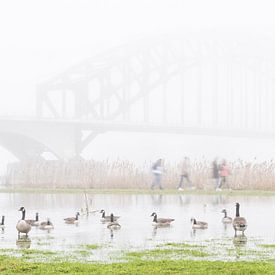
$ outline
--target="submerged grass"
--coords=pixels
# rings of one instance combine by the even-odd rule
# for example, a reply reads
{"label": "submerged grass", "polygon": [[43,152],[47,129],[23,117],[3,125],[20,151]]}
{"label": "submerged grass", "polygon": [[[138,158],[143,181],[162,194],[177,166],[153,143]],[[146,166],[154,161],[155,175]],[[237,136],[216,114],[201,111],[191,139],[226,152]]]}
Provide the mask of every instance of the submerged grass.
{"label": "submerged grass", "polygon": [[199,250],[184,248],[178,248],[176,249],[157,249],[134,252],[130,252],[126,253],[126,257],[129,259],[133,258],[138,259],[144,259],[148,258],[153,259],[157,259],[165,257],[175,257],[179,258],[188,256],[193,257],[206,257],[211,255],[207,253]]}
{"label": "submerged grass", "polygon": [[168,247],[183,248],[202,248],[206,246],[204,245],[193,244],[185,243],[163,243],[165,244],[160,244],[155,247]]}
{"label": "submerged grass", "polygon": [[232,262],[210,261],[165,260],[157,261],[143,261],[139,259],[124,263],[104,264],[94,263],[90,264],[84,263],[64,262],[60,263],[46,263],[28,262],[24,260],[14,258],[5,256],[0,256],[0,274],[62,274],[66,273],[71,274],[149,274],[147,273],[154,274],[275,274],[275,265],[271,262]]}
{"label": "submerged grass", "polygon": [[275,249],[275,244],[259,244],[258,246],[265,248],[271,248]]}

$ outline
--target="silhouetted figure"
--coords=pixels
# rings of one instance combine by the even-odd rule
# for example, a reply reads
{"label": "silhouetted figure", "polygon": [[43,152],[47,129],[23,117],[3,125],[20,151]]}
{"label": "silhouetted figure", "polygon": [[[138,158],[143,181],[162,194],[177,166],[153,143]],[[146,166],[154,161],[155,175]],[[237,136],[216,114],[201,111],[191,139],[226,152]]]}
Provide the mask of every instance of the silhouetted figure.
{"label": "silhouetted figure", "polygon": [[227,178],[229,174],[230,170],[229,172],[229,167],[227,165],[226,160],[223,160],[223,161],[220,168],[220,175],[221,179],[220,188],[226,184],[227,182]]}
{"label": "silhouetted figure", "polygon": [[192,183],[191,183],[189,175],[190,175],[190,161],[188,157],[185,157],[183,162],[182,164],[181,171],[180,180],[179,184],[177,188],[179,190],[183,190],[184,186],[184,181],[189,184],[190,187]]}
{"label": "silhouetted figure", "polygon": [[221,183],[220,172],[220,168],[218,163],[218,159],[217,158],[213,161],[212,166],[213,178],[215,181],[215,187],[216,191],[221,191]]}
{"label": "silhouetted figure", "polygon": [[151,187],[151,189],[154,189],[155,187],[156,186],[160,188],[160,189],[164,189],[163,188],[161,184],[161,182],[163,171],[163,161],[162,159],[158,159],[153,165],[152,167],[152,171],[154,178]]}

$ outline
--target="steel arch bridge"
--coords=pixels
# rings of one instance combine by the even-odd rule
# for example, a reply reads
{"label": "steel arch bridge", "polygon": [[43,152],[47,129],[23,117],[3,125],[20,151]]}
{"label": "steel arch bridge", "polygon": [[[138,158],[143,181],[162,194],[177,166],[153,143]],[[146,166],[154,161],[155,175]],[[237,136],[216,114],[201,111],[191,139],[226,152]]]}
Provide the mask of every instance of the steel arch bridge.
{"label": "steel arch bridge", "polygon": [[[5,118],[0,119],[1,128],[0,141],[20,159],[40,156],[45,151],[50,151],[60,158],[78,157],[95,136],[106,131],[124,131],[161,132],[195,134],[247,137],[274,138],[275,113],[273,108],[275,101],[275,59],[263,56],[262,51],[249,51],[247,45],[256,42],[239,38],[234,41],[224,38],[212,38],[208,36],[198,39],[190,35],[182,38],[169,36],[145,40],[115,48],[80,63],[44,82],[37,85],[36,118],[27,119]],[[21,149],[16,146],[17,140],[21,140],[25,146]]]}

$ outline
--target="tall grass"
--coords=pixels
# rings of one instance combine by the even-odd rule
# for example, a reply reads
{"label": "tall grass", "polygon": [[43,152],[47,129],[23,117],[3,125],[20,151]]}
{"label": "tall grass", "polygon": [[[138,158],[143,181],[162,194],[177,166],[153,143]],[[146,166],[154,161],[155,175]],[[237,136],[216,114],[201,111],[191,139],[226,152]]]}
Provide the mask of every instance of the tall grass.
{"label": "tall grass", "polygon": [[[107,160],[103,161],[83,160],[73,160],[69,161],[31,161],[9,164],[5,180],[6,184],[14,186],[18,185],[32,187],[46,187],[53,188],[60,187],[99,188],[133,188],[138,189],[150,187],[153,177],[151,170],[151,162],[145,162],[141,165],[137,166],[132,162],[124,160],[119,160],[113,161]],[[275,190],[275,162],[272,160],[259,163],[246,162],[240,159],[229,163],[230,173],[227,180],[226,188],[239,189],[244,189]],[[214,188],[214,183],[212,177],[212,163],[204,159],[191,161],[190,177],[194,186],[199,189],[209,189]],[[166,162],[164,166],[164,173],[162,179],[163,184],[165,188],[176,188],[179,181],[181,168],[181,163],[168,163]]]}

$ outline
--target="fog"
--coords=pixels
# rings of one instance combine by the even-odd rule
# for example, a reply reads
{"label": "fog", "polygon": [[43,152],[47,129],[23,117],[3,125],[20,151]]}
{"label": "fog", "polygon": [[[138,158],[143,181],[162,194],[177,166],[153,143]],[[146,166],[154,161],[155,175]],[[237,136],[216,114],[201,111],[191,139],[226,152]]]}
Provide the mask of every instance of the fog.
{"label": "fog", "polygon": [[[114,1],[72,1],[68,0],[60,1],[14,1],[0,2],[0,117],[36,117],[36,93],[37,85],[83,61],[118,47],[126,45],[133,45],[138,41],[154,40],[160,37],[183,37],[188,39],[217,41],[221,40],[225,49],[230,44],[242,43],[240,56],[250,53],[271,62],[273,58],[275,24],[274,13],[275,1],[229,1],[213,0],[177,1],[173,0],[137,1],[122,0]],[[81,154],[88,159],[128,159],[140,164],[145,160],[152,161],[160,157],[172,162],[180,160],[186,155],[195,158],[205,157],[211,159],[217,156],[233,159],[237,158],[262,160],[273,158],[275,151],[275,139],[256,139],[244,137],[219,137],[200,135],[137,133],[107,132],[97,136]],[[260,87],[259,91],[267,94],[261,104],[265,113],[253,113],[253,106],[248,108],[247,121],[255,121],[258,117],[267,118],[263,131],[272,129],[272,113],[273,85],[268,88]],[[16,159],[3,145],[0,149],[0,165],[1,173],[5,170],[6,164]],[[167,112],[177,115],[172,103]],[[251,87],[251,98],[256,97],[260,100],[261,94],[254,94]],[[135,107],[135,114],[143,113],[142,107]],[[236,119],[239,115],[239,108],[233,112]],[[186,93],[187,99],[191,101],[192,93]],[[170,92],[166,97],[174,98]],[[170,124],[175,119],[172,114]],[[196,112],[190,104],[191,111]],[[162,109],[158,110],[161,116]],[[204,114],[205,121],[208,116]]]}

